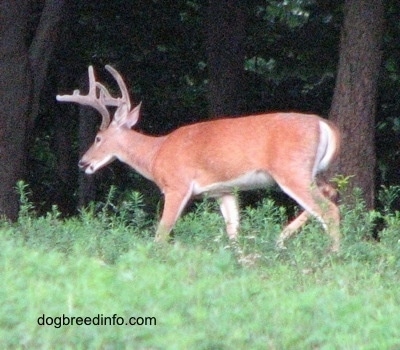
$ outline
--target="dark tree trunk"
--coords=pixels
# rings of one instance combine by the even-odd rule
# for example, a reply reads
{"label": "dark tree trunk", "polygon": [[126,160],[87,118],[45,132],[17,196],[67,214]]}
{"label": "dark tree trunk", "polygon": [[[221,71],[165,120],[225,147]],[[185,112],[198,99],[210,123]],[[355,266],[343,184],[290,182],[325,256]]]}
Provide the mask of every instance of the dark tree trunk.
{"label": "dark tree trunk", "polygon": [[339,174],[347,176],[353,175],[348,192],[344,194],[345,200],[351,201],[350,195],[354,186],[362,189],[367,208],[374,208],[374,183],[376,159],[375,150],[375,120],[377,89],[377,82],[379,74],[381,61],[381,44],[383,33],[384,19],[383,0],[346,0],[344,8],[344,24],[342,29],[340,47],[340,57],[336,83],[330,114],[330,119],[338,125],[343,134],[342,149],[339,161],[334,171]]}
{"label": "dark tree trunk", "polygon": [[243,82],[244,62],[244,47],[246,15],[245,8],[242,0],[210,0],[206,15],[206,27],[207,33],[206,46],[209,83],[209,98],[210,112],[211,116],[233,115],[241,113],[242,84]]}
{"label": "dark tree trunk", "polygon": [[30,31],[29,24],[31,4],[28,0],[15,1],[7,0],[0,0],[0,103],[1,107],[0,126],[0,161],[2,165],[0,172],[0,215],[5,216],[12,220],[16,220],[18,213],[18,199],[15,189],[16,181],[25,177],[26,170],[27,145],[31,145],[32,137],[33,123],[37,115],[38,111],[40,93],[45,79],[48,63],[57,34],[57,29],[61,16],[62,6],[65,0],[49,0],[45,2],[38,27],[31,43],[28,42]]}
{"label": "dark tree trunk", "polygon": [[29,127],[33,127],[34,122],[38,114],[39,109],[40,97],[45,81],[50,60],[58,37],[60,25],[59,25],[62,17],[65,0],[46,0],[41,14],[39,23],[34,37],[29,49],[29,56],[32,76],[33,88],[31,108],[29,122]]}
{"label": "dark tree trunk", "polygon": [[28,53],[26,45],[27,33],[27,25],[29,13],[28,1],[0,0],[0,7],[0,124],[0,215],[15,221],[18,214],[18,198],[15,188],[16,182],[24,177],[26,160],[25,135],[30,103],[31,87]]}
{"label": "dark tree trunk", "polygon": [[[93,142],[96,134],[99,122],[99,118],[96,111],[89,107],[79,107],[79,153],[80,157],[86,152]],[[100,175],[95,174],[89,176],[82,172],[80,172],[79,179],[79,193],[78,208],[87,205],[91,201],[95,200],[97,187],[95,179]],[[85,91],[84,89],[80,91]]]}
{"label": "dark tree trunk", "polygon": [[55,171],[58,184],[55,195],[53,199],[53,203],[56,203],[60,209],[62,213],[70,214],[76,211],[76,200],[75,193],[77,181],[77,158],[72,146],[74,142],[73,133],[75,130],[71,121],[76,117],[72,114],[76,110],[69,108],[62,108],[66,106],[55,105],[53,109],[54,123],[54,147],[57,158],[57,162]]}

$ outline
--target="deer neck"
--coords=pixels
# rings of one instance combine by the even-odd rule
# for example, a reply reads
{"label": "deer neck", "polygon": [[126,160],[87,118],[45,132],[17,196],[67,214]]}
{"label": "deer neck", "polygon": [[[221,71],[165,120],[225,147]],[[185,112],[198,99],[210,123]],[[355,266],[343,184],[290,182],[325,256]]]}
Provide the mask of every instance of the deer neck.
{"label": "deer neck", "polygon": [[125,132],[120,143],[120,147],[121,151],[117,156],[118,159],[131,167],[140,174],[150,180],[153,180],[153,174],[152,170],[155,157],[165,140],[166,136],[157,137],[153,136],[145,135],[133,130],[130,130]]}

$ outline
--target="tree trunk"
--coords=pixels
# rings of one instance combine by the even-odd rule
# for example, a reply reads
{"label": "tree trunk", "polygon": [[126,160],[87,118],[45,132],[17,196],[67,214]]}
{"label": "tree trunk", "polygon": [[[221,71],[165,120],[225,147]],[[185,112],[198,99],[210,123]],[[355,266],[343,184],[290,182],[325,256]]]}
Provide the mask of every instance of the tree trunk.
{"label": "tree trunk", "polygon": [[47,0],[42,11],[39,24],[32,42],[29,49],[29,56],[31,68],[33,84],[32,102],[29,122],[29,126],[33,127],[34,122],[38,114],[39,110],[40,97],[46,77],[50,59],[52,55],[59,33],[60,23],[62,17],[65,0]]}
{"label": "tree trunk", "polygon": [[241,113],[242,86],[244,67],[244,50],[245,28],[246,15],[244,6],[242,0],[210,0],[209,3],[206,18],[206,27],[207,33],[206,46],[209,83],[209,97],[208,95],[211,116],[233,115]]}
{"label": "tree trunk", "polygon": [[341,34],[340,51],[340,56],[336,84],[329,118],[338,125],[343,135],[341,156],[334,171],[345,176],[353,176],[350,181],[350,186],[344,194],[344,200],[352,202],[350,195],[354,187],[361,188],[367,207],[372,209],[374,205],[374,183],[376,159],[375,150],[375,119],[377,92],[377,82],[379,74],[381,59],[381,43],[383,34],[384,18],[383,4],[382,0],[346,0],[344,8],[344,23]]}
{"label": "tree trunk", "polygon": [[26,156],[25,139],[26,123],[29,112],[31,88],[28,54],[26,45],[27,25],[29,13],[28,1],[0,0],[0,126],[0,216],[5,216],[14,221],[18,215],[18,198],[15,188],[16,182],[24,177]]}
{"label": "tree trunk", "polygon": [[62,213],[71,214],[76,211],[76,197],[72,195],[75,191],[77,182],[76,180],[77,168],[77,160],[76,154],[73,149],[74,138],[73,135],[74,128],[72,127],[73,123],[71,121],[75,116],[71,113],[76,111],[70,108],[64,108],[58,104],[53,107],[54,123],[54,148],[57,158],[57,162],[55,170],[58,183],[55,195],[52,202],[57,204]]}
{"label": "tree trunk", "polygon": [[[88,149],[94,141],[95,136],[97,131],[96,127],[98,126],[99,120],[98,116],[96,111],[89,107],[81,106],[79,108],[79,156],[81,157]],[[99,174],[94,174],[89,176],[82,172],[80,172],[79,177],[79,192],[78,207],[82,207],[95,200],[97,187],[96,184],[96,180],[99,176]]]}
{"label": "tree trunk", "polygon": [[12,220],[16,220],[18,213],[18,199],[15,189],[16,181],[23,178],[26,172],[26,156],[27,150],[26,146],[30,144],[32,140],[27,140],[32,133],[26,133],[27,130],[31,131],[39,109],[39,97],[46,75],[47,67],[55,40],[64,0],[46,0],[40,22],[29,50],[28,36],[29,32],[30,4],[28,0],[15,1],[7,0],[0,0],[0,103],[1,107],[0,126],[0,161],[2,165],[0,169],[0,214],[5,216]]}

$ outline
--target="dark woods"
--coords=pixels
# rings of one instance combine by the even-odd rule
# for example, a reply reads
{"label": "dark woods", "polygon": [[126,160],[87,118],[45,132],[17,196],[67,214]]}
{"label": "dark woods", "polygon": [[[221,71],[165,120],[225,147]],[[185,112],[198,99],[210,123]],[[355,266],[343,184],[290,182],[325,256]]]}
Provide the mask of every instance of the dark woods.
{"label": "dark woods", "polygon": [[[3,167],[0,171],[0,212],[15,219],[17,199],[14,188],[15,181],[23,177],[30,186],[33,200],[40,211],[45,212],[55,203],[65,215],[74,214],[80,206],[104,197],[111,184],[115,184],[122,200],[127,190],[135,189],[145,194],[147,205],[154,209],[160,196],[154,186],[117,161],[92,178],[79,173],[77,165],[79,157],[92,142],[101,119],[96,119],[90,109],[56,103],[55,96],[59,93],[69,93],[77,87],[86,92],[88,65],[93,64],[102,81],[117,89],[104,70],[104,65],[113,64],[125,78],[133,101],[143,103],[141,119],[136,129],[154,135],[163,134],[182,125],[219,115],[236,115],[276,110],[309,112],[330,116],[344,44],[342,39],[345,17],[354,15],[348,7],[363,1],[324,1],[322,5],[311,0],[293,1],[229,0],[204,2],[200,1],[88,1],[67,2],[52,0],[14,2],[0,0],[0,101],[2,105],[0,155]],[[372,131],[367,141],[362,136],[358,142],[368,142],[365,146],[373,165],[353,184],[364,188],[362,181],[367,181],[372,190],[365,197],[370,208],[381,185],[400,185],[398,169],[400,150],[400,74],[399,21],[400,4],[395,0],[386,2],[383,11],[376,7],[358,20],[365,25],[360,29],[376,40],[376,45],[364,45],[363,49],[379,56],[377,65],[373,67],[371,86],[376,92],[369,92],[372,105],[364,114],[350,113],[344,117],[355,123],[365,123]],[[366,162],[360,151],[346,170],[348,176],[356,166]],[[345,153],[351,139],[357,140],[357,129],[353,129],[343,147]],[[257,200],[257,193],[250,193],[243,199],[249,203]],[[367,18],[376,18],[372,24]],[[346,119],[339,124],[346,126]]]}

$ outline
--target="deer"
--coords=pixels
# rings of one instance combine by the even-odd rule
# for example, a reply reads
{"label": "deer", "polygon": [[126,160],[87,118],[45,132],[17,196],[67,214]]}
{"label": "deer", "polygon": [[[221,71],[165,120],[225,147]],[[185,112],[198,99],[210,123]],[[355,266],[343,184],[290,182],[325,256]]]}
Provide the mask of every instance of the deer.
{"label": "deer", "polygon": [[[157,185],[164,197],[163,211],[156,230],[155,242],[167,242],[174,226],[191,199],[200,196],[207,196],[218,200],[229,240],[233,242],[237,240],[239,228],[239,208],[236,191],[264,188],[276,184],[305,210],[284,228],[275,242],[278,248],[286,249],[285,242],[312,216],[321,223],[331,242],[329,251],[338,252],[340,247],[340,210],[332,198],[336,190],[325,180],[317,181],[316,176],[326,170],[338,156],[341,136],[337,127],[331,122],[317,115],[292,112],[274,112],[235,117],[220,117],[183,126],[165,135],[157,136],[147,135],[134,129],[139,119],[141,104],[132,106],[128,89],[120,73],[108,64],[106,68],[118,85],[121,95],[115,98],[104,85],[96,80],[93,66],[88,66],[89,92],[85,96],[75,89],[71,95],[57,95],[56,99],[61,102],[71,102],[92,107],[100,113],[102,121],[94,142],[79,161],[77,166],[89,176],[117,159]],[[114,115],[110,116],[110,106],[115,108]]]}

